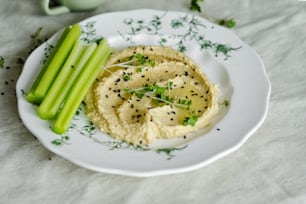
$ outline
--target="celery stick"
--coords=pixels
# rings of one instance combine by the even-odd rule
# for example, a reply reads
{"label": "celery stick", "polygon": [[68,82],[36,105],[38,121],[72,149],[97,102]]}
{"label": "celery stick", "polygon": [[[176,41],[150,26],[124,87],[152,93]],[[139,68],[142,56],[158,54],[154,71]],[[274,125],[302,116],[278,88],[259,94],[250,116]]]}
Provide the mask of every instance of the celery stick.
{"label": "celery stick", "polygon": [[41,79],[46,70],[49,65],[55,54],[58,50],[63,41],[70,30],[70,28],[68,27],[62,32],[61,36],[58,40],[55,46],[50,54],[47,59],[47,60],[43,66],[39,74],[35,80],[33,84],[26,97],[26,100],[31,103],[35,104],[39,104],[41,100],[37,97],[35,96],[34,91],[36,89],[37,85]]}
{"label": "celery stick", "polygon": [[[45,118],[54,118],[59,110],[61,105],[63,104],[64,100],[68,93],[71,87],[87,61],[94,51],[97,46],[96,42],[91,44],[87,46],[86,46],[82,53],[83,54],[79,57],[79,61],[76,64],[74,68],[69,70],[73,70],[68,79],[60,81],[64,84],[58,85],[56,85],[59,77],[57,77],[56,80],[48,92],[45,98],[40,105],[37,110],[42,112],[39,114],[46,114]],[[56,89],[57,93],[53,93]],[[62,74],[60,72],[59,76]],[[51,96],[52,93],[52,98]]]}
{"label": "celery stick", "polygon": [[108,45],[106,39],[101,40],[93,55],[89,59],[84,68],[73,85],[60,112],[58,114],[54,122],[53,127],[54,132],[60,134],[65,132],[68,128],[71,120],[75,114],[78,108],[89,89],[92,85],[98,75],[101,71],[101,67],[105,66],[106,63],[111,53],[112,49]]}
{"label": "celery stick", "polygon": [[41,79],[36,88],[34,92],[35,97],[42,100],[44,97],[55,78],[70,52],[75,42],[79,37],[81,33],[81,30],[79,25],[78,24],[74,24],[64,40],[55,54],[53,58]]}
{"label": "celery stick", "polygon": [[77,64],[85,48],[85,45],[83,44],[78,40],[77,40],[72,49],[62,68],[60,70],[54,81],[48,91],[38,108],[37,110],[39,115],[41,119],[50,119],[54,118],[56,114],[61,103],[55,104],[55,100],[61,96],[65,97],[65,93],[62,92],[62,89],[64,89],[66,85],[66,82],[70,81],[70,75],[74,72],[76,64]]}

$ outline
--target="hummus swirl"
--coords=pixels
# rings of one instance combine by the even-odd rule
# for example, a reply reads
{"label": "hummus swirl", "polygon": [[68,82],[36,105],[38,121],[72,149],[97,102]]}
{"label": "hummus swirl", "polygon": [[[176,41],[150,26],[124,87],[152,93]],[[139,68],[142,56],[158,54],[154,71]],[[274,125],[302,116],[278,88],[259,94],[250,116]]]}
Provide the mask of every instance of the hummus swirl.
{"label": "hummus swirl", "polygon": [[[189,133],[209,125],[210,120],[218,113],[218,90],[217,86],[211,83],[208,79],[201,71],[197,64],[185,55],[169,47],[153,46],[134,46],[119,51],[111,56],[106,67],[95,82],[85,98],[88,116],[96,126],[113,137],[120,140],[137,145],[146,145],[151,143],[157,139],[168,139],[182,137]],[[136,55],[142,56],[148,63],[141,63],[132,56]],[[123,67],[118,65],[122,63]]]}

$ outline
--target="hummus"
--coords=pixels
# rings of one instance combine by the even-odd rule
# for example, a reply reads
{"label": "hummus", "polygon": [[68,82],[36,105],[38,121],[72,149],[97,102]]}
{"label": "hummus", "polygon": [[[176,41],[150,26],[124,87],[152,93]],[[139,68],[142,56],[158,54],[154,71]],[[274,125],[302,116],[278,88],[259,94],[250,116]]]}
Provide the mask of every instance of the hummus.
{"label": "hummus", "polygon": [[151,143],[157,139],[168,139],[182,137],[189,133],[197,130],[208,125],[210,121],[218,112],[218,90],[217,86],[211,83],[206,76],[201,71],[197,64],[185,55],[169,47],[153,46],[135,46],[124,49],[113,54],[110,58],[107,65],[94,84],[86,96],[85,101],[88,116],[96,126],[114,138],[136,145],[146,145]]}

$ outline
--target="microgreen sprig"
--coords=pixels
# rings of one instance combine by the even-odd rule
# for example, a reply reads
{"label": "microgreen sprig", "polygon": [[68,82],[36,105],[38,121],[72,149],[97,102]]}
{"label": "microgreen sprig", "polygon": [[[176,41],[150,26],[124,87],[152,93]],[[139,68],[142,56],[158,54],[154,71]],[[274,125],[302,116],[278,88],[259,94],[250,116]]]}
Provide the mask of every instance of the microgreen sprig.
{"label": "microgreen sprig", "polygon": [[155,61],[150,59],[147,57],[139,53],[136,53],[130,57],[128,61],[123,62],[115,64],[109,65],[110,66],[105,66],[104,69],[109,69],[114,67],[127,68],[136,68],[136,72],[138,73],[141,72],[143,67],[148,66],[154,67],[155,65]]}
{"label": "microgreen sprig", "polygon": [[[188,110],[190,112],[190,116],[185,118],[183,122],[183,125],[189,125],[194,126],[197,121],[199,115],[195,115],[190,109],[191,103],[192,105],[192,100],[181,99],[175,100],[173,99],[175,98],[170,97],[170,90],[172,89],[173,83],[172,81],[168,81],[167,86],[160,86],[155,84],[153,85],[146,84],[142,87],[133,89],[131,88],[127,88],[123,89],[128,93],[133,94],[140,99],[144,97],[145,96],[149,97],[153,99],[159,103],[164,103],[168,105],[171,105],[184,110]],[[167,89],[168,91],[168,95],[164,94]]]}
{"label": "microgreen sprig", "polygon": [[183,125],[187,126],[188,125],[194,126],[195,125],[197,121],[199,116],[195,114],[193,114],[189,117],[186,117],[184,118]]}
{"label": "microgreen sprig", "polygon": [[172,104],[173,100],[173,98],[171,98],[165,94],[165,90],[171,90],[172,88],[173,82],[169,82],[168,81],[167,86],[161,86],[154,84],[155,85],[146,84],[142,87],[136,89],[126,88],[123,90],[129,93],[134,94],[140,99],[146,96],[150,97],[154,99],[158,102],[162,102],[168,104]]}

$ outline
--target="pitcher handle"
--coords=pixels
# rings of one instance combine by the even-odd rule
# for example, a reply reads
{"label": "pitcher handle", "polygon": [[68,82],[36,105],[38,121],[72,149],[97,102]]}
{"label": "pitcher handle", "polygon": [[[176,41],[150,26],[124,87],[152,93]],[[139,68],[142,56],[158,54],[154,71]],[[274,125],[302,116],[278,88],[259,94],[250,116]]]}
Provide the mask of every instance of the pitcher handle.
{"label": "pitcher handle", "polygon": [[47,15],[57,15],[66,13],[70,12],[69,8],[68,8],[65,6],[59,6],[52,8],[49,7],[49,1],[51,0],[41,0],[41,6],[44,11]]}

